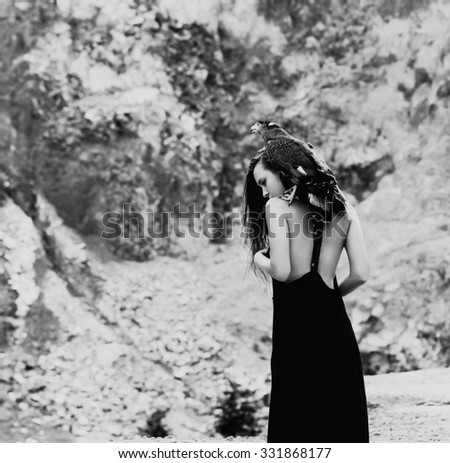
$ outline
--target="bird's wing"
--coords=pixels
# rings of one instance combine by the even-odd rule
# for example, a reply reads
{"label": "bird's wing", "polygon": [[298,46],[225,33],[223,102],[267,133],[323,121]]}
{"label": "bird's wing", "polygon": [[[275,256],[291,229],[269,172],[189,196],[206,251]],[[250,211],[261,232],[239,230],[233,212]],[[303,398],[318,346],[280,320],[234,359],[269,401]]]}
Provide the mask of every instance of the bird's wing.
{"label": "bird's wing", "polygon": [[270,140],[277,140],[282,139],[287,140],[288,143],[292,143],[294,145],[298,145],[299,150],[312,158],[314,162],[318,169],[324,173],[332,174],[331,170],[322,157],[317,154],[314,148],[311,144],[299,139],[295,138],[285,130],[281,128],[278,128],[270,131]]}
{"label": "bird's wing", "polygon": [[294,186],[284,193],[290,203],[300,187],[303,192],[307,194],[311,205],[325,211],[325,221],[331,220],[333,209],[335,213],[345,210],[345,199],[338,186],[336,178],[327,164],[316,152],[312,145],[301,140],[295,138],[283,129],[278,127],[265,133],[263,137],[265,144],[264,149],[273,167],[289,176]]}
{"label": "bird's wing", "polygon": [[265,146],[269,158],[275,166],[281,165],[282,166],[288,165],[295,168],[300,165],[303,168],[307,175],[314,176],[321,172],[325,174],[331,172],[324,162],[322,164],[317,155],[313,156],[312,150],[305,144],[287,137],[277,137],[267,141]]}

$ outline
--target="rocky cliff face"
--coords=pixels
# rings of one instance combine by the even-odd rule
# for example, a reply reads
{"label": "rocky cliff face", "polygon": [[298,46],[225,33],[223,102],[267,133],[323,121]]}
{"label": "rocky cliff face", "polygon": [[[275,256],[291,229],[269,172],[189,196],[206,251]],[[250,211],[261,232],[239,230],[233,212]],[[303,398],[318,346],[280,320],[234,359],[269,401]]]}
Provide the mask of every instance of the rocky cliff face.
{"label": "rocky cliff face", "polygon": [[[228,352],[214,349],[228,337],[219,330],[204,352],[179,362],[171,347],[174,341],[190,351],[187,334],[161,340],[160,349],[166,360],[158,367],[157,354],[146,359],[141,349],[160,344],[133,344],[127,333],[138,322],[140,340],[160,322],[130,315],[145,303],[122,304],[134,293],[117,274],[143,270],[134,260],[165,266],[158,256],[183,257],[188,269],[195,245],[205,254],[203,244],[182,245],[162,213],[195,203],[198,211],[229,212],[240,205],[241,180],[248,159],[261,144],[248,131],[254,119],[275,119],[293,133],[313,141],[336,173],[342,186],[360,212],[372,266],[372,280],[345,300],[359,338],[367,373],[409,370],[450,364],[448,318],[450,269],[449,252],[449,157],[450,35],[448,29],[450,6],[446,1],[342,2],[323,0],[316,2],[220,0],[215,2],[162,0],[158,2],[71,0],[2,2],[0,35],[2,64],[0,93],[1,295],[1,346],[15,355],[27,354],[4,379],[15,409],[39,407],[76,416],[85,397],[81,391],[77,404],[57,403],[28,402],[26,392],[67,387],[74,358],[66,352],[73,349],[78,366],[90,356],[84,351],[78,354],[77,341],[104,350],[93,360],[92,373],[104,359],[111,371],[89,383],[98,393],[113,381],[123,382],[123,398],[134,391],[127,390],[131,373],[116,379],[115,370],[131,348],[145,370],[156,371],[157,384],[137,385],[143,409],[151,410],[150,434],[173,428],[161,424],[167,408],[179,411],[167,416],[167,423],[183,422],[192,410],[204,421],[214,407],[228,411],[202,431],[224,430],[236,416],[250,428],[259,430],[265,418],[241,412],[247,406],[253,411],[266,402],[264,378],[253,392],[248,380],[216,373],[227,365]],[[104,214],[119,213],[124,235],[100,243],[94,239],[104,230]],[[207,373],[218,377],[217,392],[196,393],[188,411],[178,407]],[[154,287],[147,295],[148,311],[162,318],[177,312],[179,294],[161,303],[167,309],[160,313],[152,300]],[[264,361],[269,342],[259,331],[249,327],[247,336],[262,340],[246,353]],[[187,299],[186,314],[200,306],[228,309],[212,291],[207,300]],[[61,361],[53,373],[54,383],[35,386],[35,371]],[[143,226],[137,212],[146,217],[152,211],[153,231],[164,237],[141,239]],[[237,313],[249,311],[253,304],[244,293],[228,302]],[[99,249],[106,243],[107,261],[85,254],[86,241]],[[174,370],[207,364],[184,380]],[[222,262],[236,257],[236,240],[230,240]],[[165,396],[162,384],[173,381],[176,386]],[[165,406],[148,407],[162,394]],[[231,353],[239,343],[235,337],[227,348]],[[150,283],[144,277],[136,287],[143,289]],[[116,275],[105,274],[113,260]],[[251,398],[236,402],[238,391]],[[123,284],[127,287],[122,295],[113,293]],[[176,319],[175,326],[186,326],[186,319]],[[337,279],[346,272],[343,260]],[[238,282],[230,279],[229,294]],[[94,421],[100,423],[100,407]],[[133,423],[129,415],[119,418]]]}

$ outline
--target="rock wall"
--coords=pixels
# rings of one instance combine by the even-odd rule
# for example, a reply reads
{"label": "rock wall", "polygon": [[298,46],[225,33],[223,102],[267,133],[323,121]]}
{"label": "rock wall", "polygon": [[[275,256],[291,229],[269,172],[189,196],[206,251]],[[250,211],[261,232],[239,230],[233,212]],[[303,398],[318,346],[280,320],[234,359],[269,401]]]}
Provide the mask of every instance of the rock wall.
{"label": "rock wall", "polygon": [[[14,33],[5,50],[12,50],[5,61],[7,64],[5,93],[17,138],[11,141],[20,170],[53,202],[66,223],[84,233],[98,233],[105,229],[104,215],[109,212],[120,214],[122,231],[129,232],[131,240],[120,236],[108,242],[119,255],[144,261],[162,253],[179,254],[176,240],[171,239],[170,224],[163,221],[162,212],[173,212],[173,203],[181,202],[182,207],[195,202],[200,212],[209,209],[222,214],[240,205],[240,183],[247,159],[261,143],[249,134],[249,127],[254,119],[273,118],[301,137],[306,137],[322,150],[323,155],[339,176],[342,187],[359,202],[375,191],[381,178],[395,170],[398,146],[393,146],[391,138],[399,139],[397,126],[410,133],[410,120],[414,126],[424,121],[423,94],[432,82],[420,59],[436,62],[446,39],[430,45],[417,33],[420,15],[441,28],[445,16],[446,3],[432,3],[426,10],[427,2],[192,2],[187,7],[168,0],[150,4],[136,1],[94,2],[23,2],[10,9],[8,29]],[[164,238],[142,240],[142,229],[150,225],[132,221],[133,211],[145,217],[151,210],[155,231],[165,230]],[[434,90],[438,100],[446,99],[448,91],[445,77]],[[434,58],[419,58],[419,65],[412,64],[419,50],[432,49]],[[389,126],[383,120],[395,117],[395,125]],[[130,211],[121,205],[130,203]]]}

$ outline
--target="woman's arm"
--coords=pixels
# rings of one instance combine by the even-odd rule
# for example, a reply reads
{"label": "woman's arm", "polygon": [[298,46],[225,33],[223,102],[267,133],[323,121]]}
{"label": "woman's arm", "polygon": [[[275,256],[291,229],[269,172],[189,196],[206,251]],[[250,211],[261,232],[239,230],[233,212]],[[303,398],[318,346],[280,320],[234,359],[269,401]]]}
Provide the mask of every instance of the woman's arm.
{"label": "woman's arm", "polygon": [[346,295],[353,291],[358,287],[364,284],[370,278],[370,269],[369,260],[367,254],[363,235],[359,219],[356,213],[353,215],[345,245],[349,263],[349,274],[345,280],[339,285],[339,289],[342,296]]}
{"label": "woman's arm", "polygon": [[286,201],[276,197],[273,197],[267,201],[265,208],[266,224],[267,222],[270,251],[270,259],[263,255],[264,250],[257,252],[254,257],[254,262],[259,268],[267,273],[275,279],[284,282],[289,278],[291,271],[289,230],[287,220],[292,214]]}

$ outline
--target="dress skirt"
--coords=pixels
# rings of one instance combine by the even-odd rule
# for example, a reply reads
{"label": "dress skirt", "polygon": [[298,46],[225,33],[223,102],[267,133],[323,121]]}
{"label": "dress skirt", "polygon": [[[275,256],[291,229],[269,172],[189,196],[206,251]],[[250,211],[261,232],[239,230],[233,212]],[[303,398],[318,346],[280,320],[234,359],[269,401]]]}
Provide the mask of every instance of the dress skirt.
{"label": "dress skirt", "polygon": [[369,433],[367,405],[361,357],[356,338],[335,278],[333,290],[328,286],[317,271],[312,271],[287,284],[273,279],[273,321],[271,371],[271,390],[267,442],[280,443],[355,443],[369,442]]}

